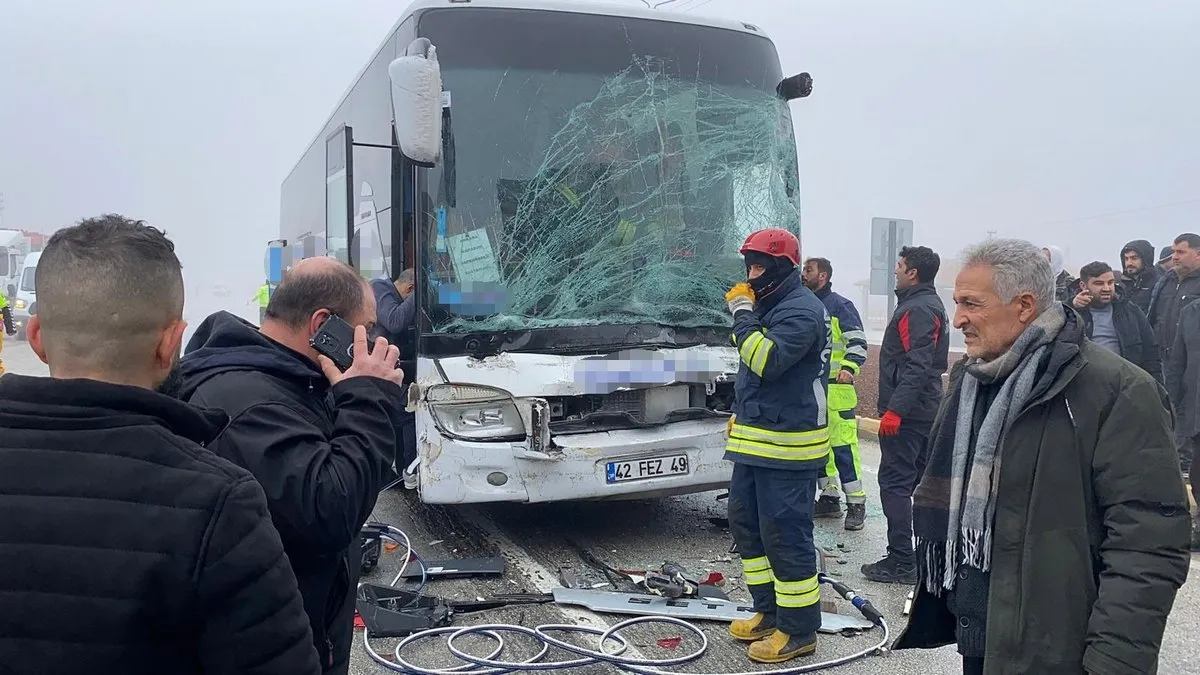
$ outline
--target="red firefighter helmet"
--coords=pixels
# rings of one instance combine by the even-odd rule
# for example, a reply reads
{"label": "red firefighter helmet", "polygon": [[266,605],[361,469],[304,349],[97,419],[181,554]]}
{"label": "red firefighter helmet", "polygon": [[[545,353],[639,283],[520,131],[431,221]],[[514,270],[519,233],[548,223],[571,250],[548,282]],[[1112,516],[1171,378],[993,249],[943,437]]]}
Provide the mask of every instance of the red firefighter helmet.
{"label": "red firefighter helmet", "polygon": [[751,251],[762,253],[775,257],[784,257],[791,261],[793,265],[800,265],[800,244],[798,238],[792,233],[782,228],[768,228],[751,233],[746,239],[739,252],[742,256]]}

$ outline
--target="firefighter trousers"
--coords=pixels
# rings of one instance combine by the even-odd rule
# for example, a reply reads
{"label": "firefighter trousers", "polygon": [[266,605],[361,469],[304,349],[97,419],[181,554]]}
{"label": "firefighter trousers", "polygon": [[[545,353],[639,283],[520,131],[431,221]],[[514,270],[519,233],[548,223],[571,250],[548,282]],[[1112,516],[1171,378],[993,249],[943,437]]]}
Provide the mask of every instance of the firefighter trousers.
{"label": "firefighter trousers", "polygon": [[856,416],[857,396],[853,384],[829,382],[828,397],[830,432],[832,449],[819,482],[819,488],[826,494],[836,494],[838,478],[845,493],[847,504],[861,504],[867,501],[863,482]]}
{"label": "firefighter trousers", "polygon": [[731,532],[741,555],[746,583],[753,598],[755,611],[775,617],[777,629],[791,636],[805,636],[815,633],[821,625],[817,557],[813,534],[813,513],[819,466],[795,470],[762,468],[735,462],[731,481],[728,507]]}

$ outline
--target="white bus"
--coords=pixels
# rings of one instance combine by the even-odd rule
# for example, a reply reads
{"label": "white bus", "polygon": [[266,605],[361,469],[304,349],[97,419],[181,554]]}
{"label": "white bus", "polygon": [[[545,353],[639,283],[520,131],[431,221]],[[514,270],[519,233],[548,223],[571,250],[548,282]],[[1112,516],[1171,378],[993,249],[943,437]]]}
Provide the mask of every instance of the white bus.
{"label": "white bus", "polygon": [[417,428],[420,499],[430,504],[648,498],[726,487],[732,470],[722,454],[737,364],[723,293],[746,273],[737,250],[747,233],[766,226],[800,230],[797,158],[788,101],[808,95],[812,82],[806,73],[784,79],[775,46],[759,27],[745,23],[622,6],[547,0],[422,0],[407,9],[282,185],[280,243],[289,259],[328,254],[349,262],[367,278],[416,269],[418,322],[401,346]]}

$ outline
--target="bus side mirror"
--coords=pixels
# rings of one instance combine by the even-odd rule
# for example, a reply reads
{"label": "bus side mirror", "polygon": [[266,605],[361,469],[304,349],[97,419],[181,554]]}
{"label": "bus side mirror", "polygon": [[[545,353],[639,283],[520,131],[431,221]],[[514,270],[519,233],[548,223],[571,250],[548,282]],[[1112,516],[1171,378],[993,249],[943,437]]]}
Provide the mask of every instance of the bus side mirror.
{"label": "bus side mirror", "polygon": [[777,86],[776,90],[779,96],[788,101],[804,98],[811,94],[813,85],[813,80],[810,74],[806,72],[805,72],[783,79]]}
{"label": "bus side mirror", "polygon": [[439,160],[442,143],[442,86],[440,69],[436,56],[436,49],[427,38],[417,38],[406,50],[405,55],[397,58],[389,64],[388,71],[391,84],[392,108],[397,139],[401,152],[409,159],[419,165],[431,167]]}

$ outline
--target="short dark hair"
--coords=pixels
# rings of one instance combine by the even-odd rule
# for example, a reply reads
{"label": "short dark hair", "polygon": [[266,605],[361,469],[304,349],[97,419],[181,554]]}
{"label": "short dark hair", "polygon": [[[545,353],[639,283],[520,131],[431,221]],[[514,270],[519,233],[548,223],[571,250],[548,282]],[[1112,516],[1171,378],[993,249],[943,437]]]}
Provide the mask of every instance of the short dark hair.
{"label": "short dark hair", "polygon": [[918,282],[929,282],[934,280],[940,268],[940,256],[927,246],[906,246],[901,248],[898,256],[904,259],[908,268],[917,270]]}
{"label": "short dark hair", "polygon": [[364,281],[353,268],[337,260],[337,264],[325,269],[298,274],[294,271],[287,274],[271,296],[265,313],[266,317],[279,321],[292,328],[302,328],[313,314],[322,308],[348,320],[362,311],[365,300]]}
{"label": "short dark hair", "polygon": [[1193,233],[1184,233],[1175,238],[1173,243],[1176,244],[1187,243],[1190,249],[1200,249],[1200,235]]}
{"label": "short dark hair", "polygon": [[1102,261],[1093,261],[1084,266],[1080,270],[1080,280],[1085,283],[1091,279],[1098,277],[1104,274],[1113,272],[1113,268],[1108,264]]}
{"label": "short dark hair", "polygon": [[36,268],[37,312],[47,351],[112,373],[138,366],[155,343],[162,329],[183,318],[184,290],[181,265],[172,243],[160,229],[119,214],[110,213],[86,219],[54,233],[44,247]]}
{"label": "short dark hair", "polygon": [[815,266],[818,272],[826,275],[827,279],[831,281],[833,272],[831,262],[827,259],[820,257],[813,257],[808,259],[804,262],[806,266],[811,263]]}

